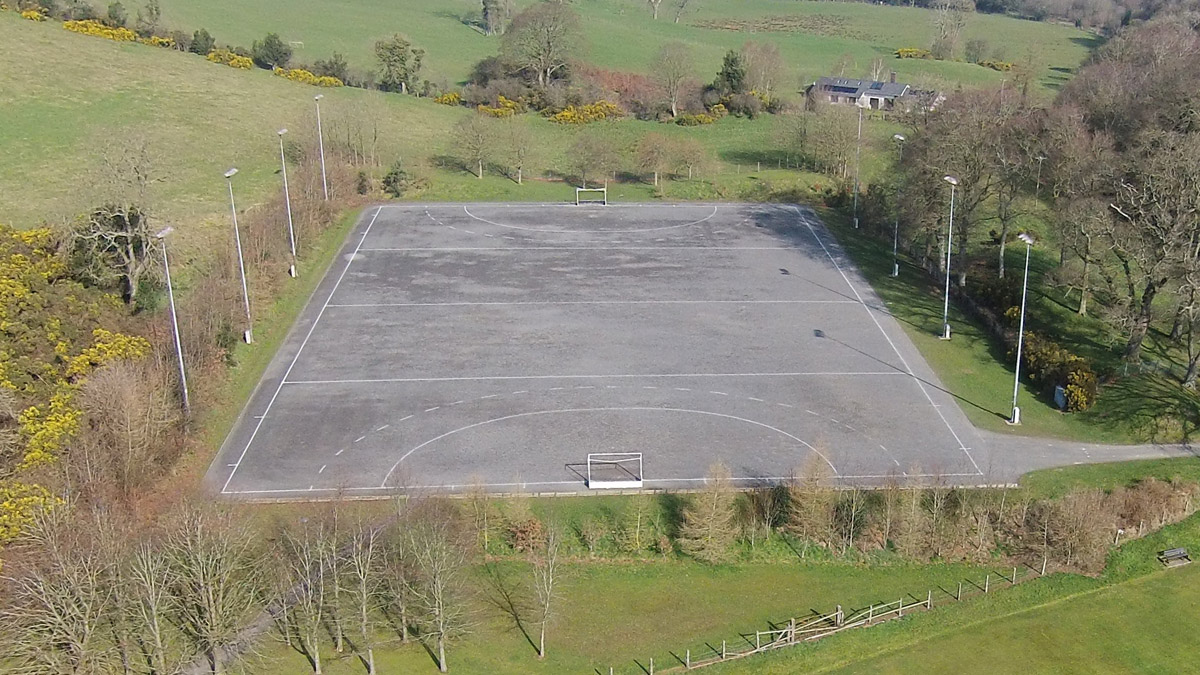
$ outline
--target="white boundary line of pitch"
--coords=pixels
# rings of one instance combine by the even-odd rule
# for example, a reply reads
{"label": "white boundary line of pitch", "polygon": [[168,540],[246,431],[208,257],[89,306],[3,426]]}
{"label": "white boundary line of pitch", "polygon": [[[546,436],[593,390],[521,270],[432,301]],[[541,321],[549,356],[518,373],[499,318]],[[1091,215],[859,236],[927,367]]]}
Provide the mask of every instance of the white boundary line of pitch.
{"label": "white boundary line of pitch", "polygon": [[866,311],[894,351],[909,375],[917,385],[941,420],[952,435],[979,475],[984,474],[957,433],[950,424],[920,379],[915,374],[905,358],[891,338],[883,328],[872,309],[862,298],[858,291],[818,234],[812,223],[799,207],[792,206],[800,220],[805,224],[810,232]]}
{"label": "white boundary line of pitch", "polygon": [[528,375],[396,378],[327,380],[286,380],[281,384],[292,385],[372,384],[385,383],[432,382],[458,382],[524,380],[578,379],[685,378],[724,378],[783,377],[894,376],[915,377],[911,374],[898,369],[893,371],[859,372],[791,372],[769,373],[700,373],[624,374]]}
{"label": "white boundary line of pitch", "polygon": [[703,218],[689,222],[659,227],[649,228],[598,230],[580,229],[576,230],[566,229],[548,229],[520,226],[496,222],[474,215],[465,204],[462,208],[466,215],[475,220],[495,226],[515,230],[551,234],[583,234],[596,235],[619,234],[630,234],[680,229],[703,223],[712,218],[718,213],[719,206],[712,206],[712,212]]}
{"label": "white boundary line of pitch", "polygon": [[731,300],[615,300],[511,301],[396,303],[335,303],[327,306],[335,308],[419,307],[509,306],[574,305],[671,305],[678,304],[701,305],[793,305],[816,304],[843,304],[858,305],[856,300]]}
{"label": "white boundary line of pitch", "polygon": [[293,369],[334,295],[358,254],[360,248],[383,208],[378,206],[363,234],[330,292],[300,345],[267,405],[257,422],[236,462],[232,466],[228,477],[222,487],[221,493],[226,494],[231,481],[263,424],[284,385],[287,381],[287,377]]}

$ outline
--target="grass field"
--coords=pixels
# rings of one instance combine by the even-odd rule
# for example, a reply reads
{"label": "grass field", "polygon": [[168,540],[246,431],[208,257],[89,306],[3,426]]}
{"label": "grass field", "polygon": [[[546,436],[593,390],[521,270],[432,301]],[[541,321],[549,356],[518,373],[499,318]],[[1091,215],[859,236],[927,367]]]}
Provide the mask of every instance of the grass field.
{"label": "grass field", "polygon": [[[692,45],[696,58],[696,76],[708,81],[719,67],[723,53],[751,39],[776,43],[792,69],[790,81],[798,84],[828,73],[844,54],[854,61],[852,76],[861,76],[874,58],[885,57],[903,78],[928,74],[964,84],[998,83],[1006,76],[971,64],[905,61],[891,59],[894,49],[907,46],[928,47],[934,34],[928,10],[854,3],[797,2],[793,0],[706,0],[694,4],[676,25],[673,8],[663,5],[658,21],[653,21],[645,0],[594,0],[576,4],[590,41],[582,59],[606,68],[646,72],[661,43],[675,39]],[[479,21],[480,3],[476,0],[448,0],[432,3],[421,0],[332,0],[320,3],[296,3],[285,0],[263,0],[253,3],[234,3],[163,0],[164,22],[191,30],[204,26],[220,41],[247,46],[272,30],[287,40],[299,42],[295,59],[311,62],[337,51],[345,54],[353,67],[365,70],[374,66],[373,44],[395,32],[405,33],[419,46],[427,50],[426,78],[454,83],[464,79],[473,63],[498,51],[499,38],[485,36],[471,23]],[[1048,88],[1057,85],[1081,61],[1094,40],[1089,33],[1065,26],[1017,20],[1001,16],[977,14],[971,17],[965,37],[987,39],[1003,60],[1034,63],[1039,83]],[[763,31],[760,25],[765,18],[787,16],[786,31]],[[519,0],[519,8],[531,3]]]}

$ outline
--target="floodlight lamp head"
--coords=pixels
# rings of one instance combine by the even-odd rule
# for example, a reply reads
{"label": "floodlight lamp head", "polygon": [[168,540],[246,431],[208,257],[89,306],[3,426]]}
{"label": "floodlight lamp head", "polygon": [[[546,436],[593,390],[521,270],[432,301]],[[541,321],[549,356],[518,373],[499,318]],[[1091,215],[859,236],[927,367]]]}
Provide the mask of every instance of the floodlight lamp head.
{"label": "floodlight lamp head", "polygon": [[319,94],[314,96],[314,101],[320,101],[324,96],[323,94]]}
{"label": "floodlight lamp head", "polygon": [[899,142],[903,142],[906,141],[906,137],[903,135],[898,133],[893,135],[893,139]]}
{"label": "floodlight lamp head", "polygon": [[239,172],[237,168],[232,168],[223,174],[225,178],[230,179]]}
{"label": "floodlight lamp head", "polygon": [[282,136],[288,132],[289,131],[285,128],[281,128],[283,129],[278,130],[277,135]]}
{"label": "floodlight lamp head", "polygon": [[173,232],[173,227],[167,227],[157,233],[153,236],[157,239],[162,239],[169,235],[169,234]]}
{"label": "floodlight lamp head", "polygon": [[1026,233],[1022,233],[1018,235],[1018,239],[1030,246],[1034,245],[1035,241],[1032,235]]}
{"label": "floodlight lamp head", "polygon": [[947,175],[942,179],[953,186],[958,186],[959,182],[957,178],[953,176]]}

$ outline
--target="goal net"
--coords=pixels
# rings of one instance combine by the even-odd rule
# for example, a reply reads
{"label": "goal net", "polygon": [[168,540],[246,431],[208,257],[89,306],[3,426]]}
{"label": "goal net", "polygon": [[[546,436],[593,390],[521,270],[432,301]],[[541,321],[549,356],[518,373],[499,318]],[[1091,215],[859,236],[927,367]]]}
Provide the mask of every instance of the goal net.
{"label": "goal net", "polygon": [[589,204],[607,205],[607,188],[576,188],[576,205]]}
{"label": "goal net", "polygon": [[587,458],[587,487],[594,489],[642,488],[643,483],[643,453],[588,453]]}

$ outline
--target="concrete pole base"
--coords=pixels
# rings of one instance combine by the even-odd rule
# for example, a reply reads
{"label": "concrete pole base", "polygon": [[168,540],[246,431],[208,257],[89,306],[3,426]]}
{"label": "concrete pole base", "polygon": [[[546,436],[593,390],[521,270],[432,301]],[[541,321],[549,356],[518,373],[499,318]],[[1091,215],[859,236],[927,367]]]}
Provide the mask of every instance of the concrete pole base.
{"label": "concrete pole base", "polygon": [[1012,415],[1010,419],[1006,421],[1007,424],[1012,426],[1021,425],[1020,416],[1020,407],[1014,407],[1012,411]]}
{"label": "concrete pole base", "polygon": [[949,324],[944,324],[944,328],[942,336],[939,338],[942,340],[947,340],[947,341],[951,339],[951,328]]}
{"label": "concrete pole base", "polygon": [[250,344],[253,342],[252,335],[252,330],[248,329],[244,331],[244,339],[245,343]]}

